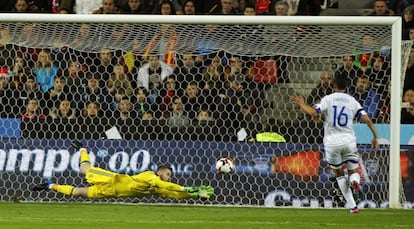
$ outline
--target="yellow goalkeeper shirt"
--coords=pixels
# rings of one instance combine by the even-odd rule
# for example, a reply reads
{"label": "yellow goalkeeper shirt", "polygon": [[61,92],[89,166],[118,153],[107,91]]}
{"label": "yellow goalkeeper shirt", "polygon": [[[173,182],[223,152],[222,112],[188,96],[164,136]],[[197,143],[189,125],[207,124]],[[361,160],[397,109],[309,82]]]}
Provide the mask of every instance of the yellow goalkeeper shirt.
{"label": "yellow goalkeeper shirt", "polygon": [[124,174],[120,174],[99,168],[91,167],[86,174],[87,182],[94,185],[89,187],[88,192],[88,198],[98,198],[141,197],[147,195],[155,195],[167,198],[183,199],[192,198],[191,194],[182,191],[183,187],[175,183],[164,181],[152,171],[148,171],[132,176]]}

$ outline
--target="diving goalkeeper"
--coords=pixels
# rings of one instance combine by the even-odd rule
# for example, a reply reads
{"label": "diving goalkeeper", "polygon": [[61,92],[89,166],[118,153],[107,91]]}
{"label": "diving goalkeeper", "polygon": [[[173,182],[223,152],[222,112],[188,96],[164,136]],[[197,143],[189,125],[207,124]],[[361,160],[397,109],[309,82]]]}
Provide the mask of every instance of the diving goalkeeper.
{"label": "diving goalkeeper", "polygon": [[62,185],[50,182],[37,185],[32,188],[33,191],[52,190],[73,197],[82,197],[92,199],[112,198],[135,197],[142,197],[148,195],[156,195],[164,198],[183,199],[208,199],[213,193],[213,187],[209,186],[184,187],[180,185],[170,182],[172,174],[172,169],[168,166],[160,166],[156,172],[151,171],[147,171],[131,176],[129,175],[116,173],[92,166],[90,160],[87,150],[83,148],[80,142],[74,141],[71,146],[80,151],[80,173],[85,174],[86,180],[92,186],[84,187],[77,187],[70,185]]}

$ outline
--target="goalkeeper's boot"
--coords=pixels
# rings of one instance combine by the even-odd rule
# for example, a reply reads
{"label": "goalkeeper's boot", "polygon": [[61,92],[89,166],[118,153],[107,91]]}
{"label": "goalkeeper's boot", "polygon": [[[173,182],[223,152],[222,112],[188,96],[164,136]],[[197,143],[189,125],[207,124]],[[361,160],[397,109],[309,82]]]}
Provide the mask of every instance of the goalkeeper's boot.
{"label": "goalkeeper's boot", "polygon": [[198,195],[200,199],[205,200],[209,199],[210,197],[214,192],[214,188],[211,186],[200,186],[199,188]]}
{"label": "goalkeeper's boot", "polygon": [[73,140],[71,144],[72,146],[75,150],[80,150],[78,149],[83,148],[83,144],[81,142],[74,140],[74,142]]}
{"label": "goalkeeper's boot", "polygon": [[49,190],[50,185],[53,183],[50,179],[49,181],[48,181],[45,183],[40,184],[36,185],[30,190],[35,191]]}

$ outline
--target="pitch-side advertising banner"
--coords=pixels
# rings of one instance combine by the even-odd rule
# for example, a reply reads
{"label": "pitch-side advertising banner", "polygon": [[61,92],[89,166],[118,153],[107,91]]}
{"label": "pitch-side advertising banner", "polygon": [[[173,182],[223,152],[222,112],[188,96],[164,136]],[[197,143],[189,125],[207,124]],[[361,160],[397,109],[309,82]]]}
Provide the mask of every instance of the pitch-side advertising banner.
{"label": "pitch-side advertising banner", "polygon": [[[318,145],[262,143],[228,143],[206,142],[148,141],[126,141],[102,140],[100,141],[83,141],[90,151],[91,160],[94,166],[121,173],[133,174],[148,170],[155,170],[159,165],[168,164],[173,168],[174,174],[173,181],[185,186],[209,184],[215,187],[215,195],[209,200],[213,204],[226,204],[271,206],[318,207],[332,207],[339,206],[333,195],[333,183],[330,179],[333,175],[323,158],[323,149]],[[56,182],[81,186],[88,185],[79,173],[79,153],[70,147],[70,141],[60,140],[29,140],[9,139],[0,143],[0,197],[4,202],[17,198],[24,201],[70,201],[71,199],[55,193],[34,193],[29,190],[33,185],[50,179]],[[361,207],[386,207],[388,202],[388,152],[386,148],[371,152],[369,147],[361,146],[361,173],[364,191]],[[408,149],[401,152],[401,170],[408,207],[414,201],[413,162],[414,151]],[[230,157],[236,165],[235,173],[226,175],[217,174],[215,170],[215,160],[221,157]],[[142,201],[153,202],[144,198]]]}

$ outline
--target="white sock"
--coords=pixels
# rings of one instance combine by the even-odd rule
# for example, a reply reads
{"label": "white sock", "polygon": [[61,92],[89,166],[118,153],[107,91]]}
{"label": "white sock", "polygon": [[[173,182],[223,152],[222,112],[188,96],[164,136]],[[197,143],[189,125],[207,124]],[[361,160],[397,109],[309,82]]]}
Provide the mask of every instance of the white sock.
{"label": "white sock", "polygon": [[342,177],[337,177],[336,179],[338,183],[338,185],[349,207],[353,208],[356,206],[356,202],[355,201],[347,179],[345,176],[340,176]]}
{"label": "white sock", "polygon": [[357,181],[359,185],[360,183],[360,174],[358,173],[352,173],[349,178],[350,182],[352,183],[353,181]]}

